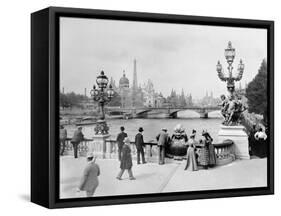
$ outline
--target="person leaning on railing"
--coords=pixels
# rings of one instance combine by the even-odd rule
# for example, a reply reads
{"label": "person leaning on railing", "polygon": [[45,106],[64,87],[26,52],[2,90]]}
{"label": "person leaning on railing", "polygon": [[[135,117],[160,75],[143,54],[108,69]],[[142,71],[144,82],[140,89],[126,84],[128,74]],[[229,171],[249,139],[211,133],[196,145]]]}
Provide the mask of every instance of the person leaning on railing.
{"label": "person leaning on railing", "polygon": [[82,132],[82,128],[83,127],[79,126],[76,131],[75,131],[73,136],[71,140],[71,142],[73,146],[74,154],[74,158],[78,158],[78,146],[80,142],[84,140],[84,134]]}
{"label": "person leaning on railing", "polygon": [[67,135],[67,131],[62,124],[60,127],[60,142],[61,150],[60,155],[63,155],[64,153],[66,143]]}
{"label": "person leaning on railing", "polygon": [[142,132],[144,131],[142,127],[140,127],[138,131],[140,132],[136,134],[135,139],[135,143],[137,151],[137,164],[140,164],[140,154],[141,156],[143,165],[144,164],[146,163],[144,153],[144,148],[145,146],[143,137]]}
{"label": "person leaning on railing", "polygon": [[158,144],[158,159],[159,165],[161,165],[165,164],[165,148],[167,145],[169,140],[169,136],[168,135],[167,130],[166,128],[162,128],[162,130],[156,137],[157,142],[158,140],[157,146]]}

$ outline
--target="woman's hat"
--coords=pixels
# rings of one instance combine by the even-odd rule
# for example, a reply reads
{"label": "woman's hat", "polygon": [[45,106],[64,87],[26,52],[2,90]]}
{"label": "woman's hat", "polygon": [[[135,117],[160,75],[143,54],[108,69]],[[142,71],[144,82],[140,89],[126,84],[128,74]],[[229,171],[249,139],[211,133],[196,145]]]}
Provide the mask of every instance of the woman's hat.
{"label": "woman's hat", "polygon": [[162,128],[162,131],[167,131],[167,128]]}
{"label": "woman's hat", "polygon": [[140,127],[139,130],[139,132],[143,132],[144,131],[142,127]]}
{"label": "woman's hat", "polygon": [[174,128],[174,132],[177,133],[184,133],[185,131],[185,130],[181,124],[180,124],[176,125],[176,127]]}
{"label": "woman's hat", "polygon": [[194,128],[192,131],[192,134],[195,134],[196,132],[196,130]]}
{"label": "woman's hat", "polygon": [[130,139],[127,137],[124,138],[124,143],[130,144]]}

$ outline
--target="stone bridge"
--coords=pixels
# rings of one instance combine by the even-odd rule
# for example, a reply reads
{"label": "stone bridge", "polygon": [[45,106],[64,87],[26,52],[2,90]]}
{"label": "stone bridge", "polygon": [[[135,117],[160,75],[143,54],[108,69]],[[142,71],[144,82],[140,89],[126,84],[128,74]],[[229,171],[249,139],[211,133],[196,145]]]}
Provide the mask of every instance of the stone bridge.
{"label": "stone bridge", "polygon": [[133,118],[147,118],[149,114],[149,113],[156,112],[164,114],[165,118],[177,118],[178,114],[178,112],[186,110],[192,110],[200,114],[200,118],[208,118],[208,113],[213,111],[220,110],[220,107],[216,106],[203,107],[199,106],[193,106],[191,107],[169,108],[160,108],[162,107],[157,108],[153,107],[133,108],[107,108],[108,111],[121,112],[119,113],[127,114],[131,114]]}

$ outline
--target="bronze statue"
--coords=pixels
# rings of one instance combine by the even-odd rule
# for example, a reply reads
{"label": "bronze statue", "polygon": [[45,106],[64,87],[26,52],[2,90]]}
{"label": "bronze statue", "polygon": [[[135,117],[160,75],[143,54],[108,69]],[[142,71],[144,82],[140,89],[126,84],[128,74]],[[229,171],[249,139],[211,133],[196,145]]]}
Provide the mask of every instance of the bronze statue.
{"label": "bronze statue", "polygon": [[241,95],[230,95],[228,101],[224,95],[222,95],[221,98],[222,101],[220,105],[222,108],[221,107],[221,112],[224,118],[224,120],[222,124],[227,125],[239,125],[241,122],[242,116],[243,118],[242,113],[247,109],[243,103],[242,104],[242,99]]}

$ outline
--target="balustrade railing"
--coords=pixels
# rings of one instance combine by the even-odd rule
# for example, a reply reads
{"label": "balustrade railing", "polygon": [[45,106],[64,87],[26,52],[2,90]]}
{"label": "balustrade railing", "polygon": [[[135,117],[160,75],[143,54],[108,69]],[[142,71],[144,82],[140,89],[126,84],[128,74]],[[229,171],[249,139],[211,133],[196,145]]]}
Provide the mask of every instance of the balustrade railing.
{"label": "balustrade railing", "polygon": [[[234,148],[233,141],[229,140],[222,143],[214,143],[215,152],[218,160],[218,165],[221,165],[227,163],[227,161],[231,161],[235,159],[234,152]],[[118,148],[116,140],[107,139],[105,142],[106,144],[104,147],[98,146],[91,150],[97,153],[107,152],[108,154],[107,158],[118,158]],[[151,141],[149,142],[145,142],[145,157],[148,162],[157,162],[158,158],[158,147],[156,142]],[[90,144],[94,140],[85,138],[78,146],[78,152],[79,156],[86,156],[91,147],[90,148]],[[67,138],[65,142],[65,146],[64,155],[73,155],[73,147],[71,143],[71,138]],[[130,142],[131,146],[132,154],[133,159],[136,159],[137,153],[136,149],[135,142]],[[197,144],[196,147],[198,149],[198,153],[200,153],[202,146],[201,144]],[[62,149],[62,143],[61,146]]]}

